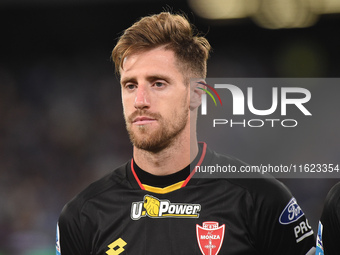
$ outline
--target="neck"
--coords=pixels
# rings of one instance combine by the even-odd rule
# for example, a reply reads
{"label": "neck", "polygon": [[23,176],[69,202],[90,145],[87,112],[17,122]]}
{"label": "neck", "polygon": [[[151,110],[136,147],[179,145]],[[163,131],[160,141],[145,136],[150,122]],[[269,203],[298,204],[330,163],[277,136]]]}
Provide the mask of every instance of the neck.
{"label": "neck", "polygon": [[198,152],[198,147],[196,133],[196,127],[191,125],[191,131],[187,130],[183,132],[167,147],[160,151],[156,152],[152,152],[144,150],[134,147],[133,154],[134,159],[140,168],[149,173],[155,175],[167,175],[175,173],[183,169],[191,163],[195,158]]}

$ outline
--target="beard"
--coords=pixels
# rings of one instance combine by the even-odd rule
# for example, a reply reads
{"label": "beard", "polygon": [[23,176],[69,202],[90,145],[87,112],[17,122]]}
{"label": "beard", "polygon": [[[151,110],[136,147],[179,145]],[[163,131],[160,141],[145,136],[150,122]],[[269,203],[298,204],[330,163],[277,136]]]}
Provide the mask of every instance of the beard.
{"label": "beard", "polygon": [[[137,148],[147,151],[151,152],[156,153],[166,148],[172,144],[183,130],[186,126],[188,122],[188,116],[189,108],[185,107],[186,110],[179,113],[172,113],[171,120],[166,120],[158,113],[151,113],[147,111],[143,110],[137,110],[129,116],[126,120],[126,127],[131,141],[133,145]],[[150,124],[145,125],[133,126],[133,120],[138,116],[146,116],[154,119],[158,121],[158,126],[156,130],[148,125]]]}

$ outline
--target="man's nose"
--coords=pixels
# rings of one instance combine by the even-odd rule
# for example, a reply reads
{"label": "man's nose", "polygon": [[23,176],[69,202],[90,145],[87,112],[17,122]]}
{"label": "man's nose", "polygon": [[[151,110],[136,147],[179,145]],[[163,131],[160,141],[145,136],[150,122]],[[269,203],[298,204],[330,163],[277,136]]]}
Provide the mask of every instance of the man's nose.
{"label": "man's nose", "polygon": [[146,86],[140,85],[137,89],[135,99],[134,106],[136,109],[140,109],[149,108],[150,106],[150,101],[149,92]]}

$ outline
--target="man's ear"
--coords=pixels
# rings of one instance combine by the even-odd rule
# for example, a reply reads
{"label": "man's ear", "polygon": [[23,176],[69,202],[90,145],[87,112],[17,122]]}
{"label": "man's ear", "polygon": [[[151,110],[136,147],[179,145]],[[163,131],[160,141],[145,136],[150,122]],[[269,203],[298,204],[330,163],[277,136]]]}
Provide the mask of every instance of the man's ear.
{"label": "man's ear", "polygon": [[197,108],[201,105],[202,94],[207,93],[202,89],[206,89],[206,86],[204,86],[205,82],[203,79],[194,79],[190,81],[190,110],[193,110]]}

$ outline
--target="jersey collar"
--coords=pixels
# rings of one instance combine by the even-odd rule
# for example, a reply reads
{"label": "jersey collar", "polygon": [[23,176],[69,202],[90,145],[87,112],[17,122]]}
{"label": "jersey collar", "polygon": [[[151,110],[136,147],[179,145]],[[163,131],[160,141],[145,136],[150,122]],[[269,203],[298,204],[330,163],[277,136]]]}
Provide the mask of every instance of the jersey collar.
{"label": "jersey collar", "polygon": [[164,188],[160,188],[154,187],[147,185],[143,185],[139,179],[134,169],[133,159],[132,158],[129,164],[128,163],[127,175],[133,188],[138,189],[149,191],[151,192],[164,194],[184,187],[188,185],[189,181],[191,182],[189,183],[196,183],[192,178],[195,173],[195,171],[194,171],[197,167],[201,165],[206,155],[207,149],[207,144],[203,142],[198,142],[199,148],[199,152],[195,159],[190,165],[190,175],[184,180],[180,182],[176,183],[173,184]]}

